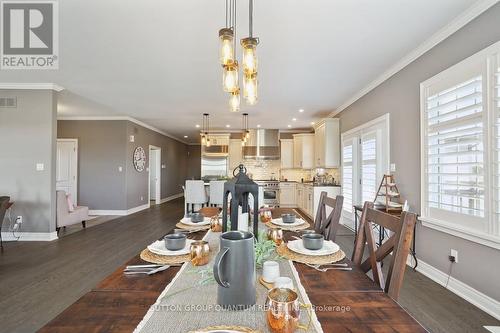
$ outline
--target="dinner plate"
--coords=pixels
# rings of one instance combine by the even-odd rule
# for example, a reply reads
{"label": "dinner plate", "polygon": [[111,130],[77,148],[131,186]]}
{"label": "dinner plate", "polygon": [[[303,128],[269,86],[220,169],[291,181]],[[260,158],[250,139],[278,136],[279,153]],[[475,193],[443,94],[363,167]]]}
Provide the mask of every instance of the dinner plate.
{"label": "dinner plate", "polygon": [[188,239],[186,241],[186,245],[183,249],[175,251],[168,250],[165,246],[165,244],[164,240],[159,240],[147,246],[148,250],[153,253],[160,255],[171,256],[190,254],[190,246],[193,241],[194,243],[194,240]]}
{"label": "dinner plate", "polygon": [[340,250],[340,247],[335,243],[331,241],[324,241],[322,249],[316,250],[310,250],[305,248],[301,239],[299,240],[292,240],[287,243],[287,247],[291,250],[297,253],[305,255],[315,256],[330,255],[335,253]]}
{"label": "dinner plate", "polygon": [[205,217],[203,221],[195,223],[196,222],[192,222],[190,217],[185,217],[180,220],[181,223],[191,226],[202,226],[209,225],[211,222],[211,218]]}
{"label": "dinner plate", "polygon": [[296,218],[295,222],[293,223],[284,223],[282,219],[283,218],[275,218],[277,219],[272,219],[271,222],[276,225],[283,226],[293,227],[294,226],[299,226],[305,223],[306,223],[306,221],[300,218]]}

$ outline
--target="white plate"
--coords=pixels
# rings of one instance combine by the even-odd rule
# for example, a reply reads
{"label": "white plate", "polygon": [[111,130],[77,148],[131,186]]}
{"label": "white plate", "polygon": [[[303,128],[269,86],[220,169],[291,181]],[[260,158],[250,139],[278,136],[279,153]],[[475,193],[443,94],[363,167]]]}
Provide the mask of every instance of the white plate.
{"label": "white plate", "polygon": [[192,222],[190,217],[185,217],[180,220],[181,223],[191,226],[203,226],[208,225],[211,223],[211,219],[207,217],[204,218],[204,221],[196,223]]}
{"label": "white plate", "polygon": [[283,218],[275,218],[277,219],[272,219],[272,221],[271,222],[276,225],[283,226],[299,226],[305,223],[306,223],[306,221],[300,218],[296,218],[295,222],[293,223],[284,223],[282,219]]}
{"label": "white plate", "polygon": [[302,240],[294,240],[287,243],[287,247],[291,250],[300,254],[313,256],[330,255],[336,253],[341,248],[337,244],[331,241],[324,241],[322,249],[316,250],[311,250],[304,248]]}
{"label": "white plate", "polygon": [[168,250],[165,246],[165,244],[164,240],[159,240],[147,246],[148,250],[153,253],[160,255],[170,256],[181,255],[189,254],[190,252],[190,246],[193,241],[194,243],[194,240],[188,239],[186,241],[186,245],[183,249],[175,251]]}

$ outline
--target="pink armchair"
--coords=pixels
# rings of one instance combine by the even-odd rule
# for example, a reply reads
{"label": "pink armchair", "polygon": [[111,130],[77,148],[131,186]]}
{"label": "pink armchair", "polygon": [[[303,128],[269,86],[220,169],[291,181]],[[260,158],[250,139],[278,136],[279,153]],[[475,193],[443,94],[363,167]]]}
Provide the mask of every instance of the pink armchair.
{"label": "pink armchair", "polygon": [[65,191],[56,191],[57,199],[56,228],[57,234],[62,226],[63,227],[79,223],[82,223],[83,228],[87,227],[85,223],[89,218],[88,211],[88,207],[82,206],[76,206],[73,212],[69,211],[68,201],[67,200]]}

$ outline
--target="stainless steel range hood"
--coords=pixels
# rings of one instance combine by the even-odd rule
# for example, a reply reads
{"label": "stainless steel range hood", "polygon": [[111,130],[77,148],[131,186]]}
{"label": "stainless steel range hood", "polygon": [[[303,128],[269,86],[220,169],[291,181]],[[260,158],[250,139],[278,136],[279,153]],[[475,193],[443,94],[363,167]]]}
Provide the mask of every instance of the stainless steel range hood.
{"label": "stainless steel range hood", "polygon": [[275,160],[280,159],[279,132],[279,130],[275,129],[250,129],[250,136],[246,144],[243,148],[243,158],[248,159],[260,159]]}

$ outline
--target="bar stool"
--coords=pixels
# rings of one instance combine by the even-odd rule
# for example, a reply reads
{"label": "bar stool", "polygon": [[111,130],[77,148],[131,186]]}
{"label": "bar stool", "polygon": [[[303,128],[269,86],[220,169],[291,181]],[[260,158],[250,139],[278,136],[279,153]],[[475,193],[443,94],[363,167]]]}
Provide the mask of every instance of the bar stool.
{"label": "bar stool", "polygon": [[225,181],[210,181],[209,198],[209,204],[216,207],[224,205],[223,204],[224,185]]}
{"label": "bar stool", "polygon": [[186,180],[185,191],[186,214],[190,212],[189,207],[191,203],[191,212],[194,212],[195,208],[195,205],[201,205],[202,208],[207,202],[207,196],[205,190],[204,181],[200,180]]}

